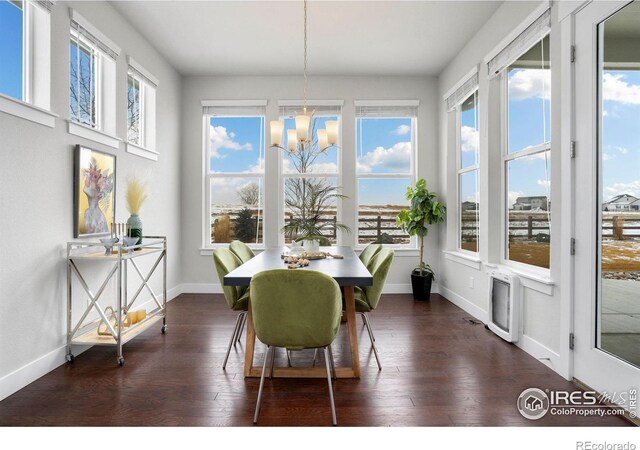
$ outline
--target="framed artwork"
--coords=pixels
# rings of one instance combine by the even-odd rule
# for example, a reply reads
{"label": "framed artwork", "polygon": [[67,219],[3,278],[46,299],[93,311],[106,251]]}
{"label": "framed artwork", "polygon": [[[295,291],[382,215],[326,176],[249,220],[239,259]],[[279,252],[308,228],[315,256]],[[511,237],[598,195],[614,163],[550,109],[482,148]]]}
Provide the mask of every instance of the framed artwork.
{"label": "framed artwork", "polygon": [[116,156],[88,148],[78,144],[75,149],[74,162],[74,238],[106,235],[110,233],[110,224],[114,222],[115,208]]}

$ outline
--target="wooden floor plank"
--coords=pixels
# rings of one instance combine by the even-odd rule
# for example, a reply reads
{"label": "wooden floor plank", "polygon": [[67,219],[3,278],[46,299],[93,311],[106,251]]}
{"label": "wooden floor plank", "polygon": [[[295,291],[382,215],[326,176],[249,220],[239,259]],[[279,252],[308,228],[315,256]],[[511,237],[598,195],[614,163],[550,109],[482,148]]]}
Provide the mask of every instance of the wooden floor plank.
{"label": "wooden floor plank", "polygon": [[[527,387],[574,390],[578,388],[520,349],[503,341],[480,325],[473,325],[463,319],[469,315],[437,294],[427,302],[415,301],[408,295],[384,295],[377,310],[370,314],[383,367],[378,371],[368,335],[359,321],[355,331],[360,347],[360,379],[340,379],[333,382],[338,423],[343,426],[624,426],[629,424],[619,417],[546,416],[538,421],[529,421],[519,414],[515,405],[518,395]],[[168,304],[168,332],[162,335],[159,328],[148,330],[124,346],[125,367],[117,367],[114,348],[95,347],[78,356],[73,364],[61,366],[0,403],[0,426],[250,426],[252,422],[259,380],[244,377],[244,338],[231,351],[226,371],[221,368],[237,313],[229,310],[221,294],[183,294]],[[266,379],[259,426],[330,426],[331,418],[326,379]],[[333,348],[337,365],[350,364],[349,332],[343,324]],[[292,352],[293,366],[310,367],[313,363],[313,351]],[[276,355],[276,367],[287,367],[285,352]],[[262,361],[264,346],[258,342],[255,348],[256,360]],[[321,353],[315,365],[323,369],[324,361]]]}

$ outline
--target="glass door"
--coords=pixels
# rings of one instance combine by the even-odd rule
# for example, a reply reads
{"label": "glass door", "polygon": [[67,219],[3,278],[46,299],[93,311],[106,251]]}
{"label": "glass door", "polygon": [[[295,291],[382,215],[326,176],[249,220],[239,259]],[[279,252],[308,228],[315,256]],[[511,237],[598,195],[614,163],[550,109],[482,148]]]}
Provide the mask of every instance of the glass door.
{"label": "glass door", "polygon": [[640,384],[640,1],[629,2],[593,2],[576,15],[576,40],[577,56],[575,71],[576,88],[575,99],[577,148],[575,188],[576,258],[575,273],[575,333],[574,374],[576,378],[597,391],[609,394],[628,393],[614,401],[629,409],[628,392],[636,392]]}

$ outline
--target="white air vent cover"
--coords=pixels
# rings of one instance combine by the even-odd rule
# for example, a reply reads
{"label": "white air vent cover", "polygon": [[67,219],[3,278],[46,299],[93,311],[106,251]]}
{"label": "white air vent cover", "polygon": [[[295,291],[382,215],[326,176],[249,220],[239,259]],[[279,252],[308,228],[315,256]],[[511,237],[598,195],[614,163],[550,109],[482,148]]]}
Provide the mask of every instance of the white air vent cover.
{"label": "white air vent cover", "polygon": [[520,309],[520,291],[521,293],[519,278],[511,273],[506,271],[495,270],[490,272],[489,287],[489,297],[490,301],[489,312],[490,314],[488,328],[500,337],[509,342],[517,342],[519,335]]}

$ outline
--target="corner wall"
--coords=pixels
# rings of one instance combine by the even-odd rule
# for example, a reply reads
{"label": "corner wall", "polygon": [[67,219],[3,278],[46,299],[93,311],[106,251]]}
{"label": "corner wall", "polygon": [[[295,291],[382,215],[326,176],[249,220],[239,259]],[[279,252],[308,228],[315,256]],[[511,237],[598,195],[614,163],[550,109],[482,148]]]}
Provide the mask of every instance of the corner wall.
{"label": "corner wall", "polygon": [[[441,274],[439,282],[441,294],[485,323],[489,320],[489,277],[488,272],[497,267],[504,267],[501,253],[502,203],[501,169],[500,90],[497,81],[489,81],[487,67],[483,60],[488,53],[494,49],[543,2],[505,2],[439,76],[440,160],[440,190],[449,200],[448,220],[441,236],[442,251],[440,256]],[[561,285],[562,277],[561,266],[567,262],[562,249],[568,249],[569,243],[563,232],[563,222],[568,218],[560,211],[569,211],[567,201],[563,198],[561,148],[561,121],[559,92],[562,66],[560,59],[560,37],[557,6],[554,2],[552,9],[551,54],[552,84],[551,188],[554,206],[551,233],[551,259],[549,276],[545,279],[534,273],[521,272],[522,296],[520,340],[516,344],[566,378],[570,376],[570,356],[568,345],[566,306],[570,301],[567,287]],[[450,200],[457,198],[457,180],[454,114],[446,111],[443,96],[479,63],[480,142],[480,235],[478,261],[470,261],[457,251],[457,206]]]}
{"label": "corner wall", "polygon": [[[178,286],[181,274],[179,262],[180,234],[180,107],[181,77],[148,42],[143,39],[107,2],[58,2],[54,5],[51,17],[51,94],[51,111],[59,115],[53,129],[0,112],[0,233],[3,237],[0,252],[0,400],[64,363],[66,336],[66,277],[65,254],[67,241],[73,240],[73,154],[76,143],[117,155],[116,197],[116,220],[123,223],[127,218],[125,195],[127,178],[136,173],[149,179],[150,195],[141,212],[145,235],[166,235],[168,239],[167,289]],[[131,55],[160,80],[157,92],[157,148],[160,160],[155,162],[124,152],[124,142],[116,149],[66,133],[69,107],[69,6],[74,8],[123,49],[117,60],[117,137],[126,138],[127,80],[126,54]],[[91,275],[87,281],[94,290],[101,280]]]}

